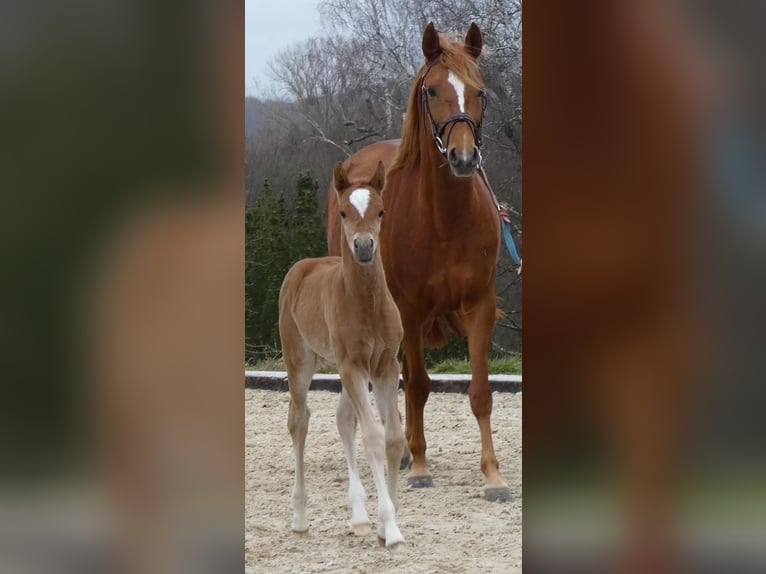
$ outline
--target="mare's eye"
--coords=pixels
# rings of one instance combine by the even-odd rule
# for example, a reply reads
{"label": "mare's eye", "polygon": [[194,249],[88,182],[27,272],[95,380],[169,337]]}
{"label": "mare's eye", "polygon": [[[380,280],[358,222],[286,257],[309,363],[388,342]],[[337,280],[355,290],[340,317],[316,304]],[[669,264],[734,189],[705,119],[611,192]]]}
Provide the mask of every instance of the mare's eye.
{"label": "mare's eye", "polygon": [[340,211],[340,215],[342,219],[345,219],[346,217],[346,212],[344,211]]}
{"label": "mare's eye", "polygon": [[382,218],[384,214],[384,210],[380,210],[379,214],[378,215],[379,218]]}
{"label": "mare's eye", "polygon": [[427,88],[427,94],[431,97],[435,97],[436,95],[436,91],[435,87],[431,86]]}

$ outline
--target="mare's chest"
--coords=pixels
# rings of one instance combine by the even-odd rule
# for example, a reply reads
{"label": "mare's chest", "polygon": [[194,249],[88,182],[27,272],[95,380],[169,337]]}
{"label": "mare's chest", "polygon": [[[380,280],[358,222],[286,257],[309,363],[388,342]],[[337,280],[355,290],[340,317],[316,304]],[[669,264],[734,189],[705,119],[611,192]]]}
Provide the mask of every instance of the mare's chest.
{"label": "mare's chest", "polygon": [[494,282],[499,243],[499,229],[492,220],[485,217],[482,223],[471,222],[460,224],[439,233],[430,229],[415,217],[410,217],[408,222],[403,218],[395,222],[389,221],[390,227],[384,231],[382,251],[387,281],[397,301],[402,298],[424,302],[434,300],[450,301],[447,306],[457,306],[460,301],[486,291]]}

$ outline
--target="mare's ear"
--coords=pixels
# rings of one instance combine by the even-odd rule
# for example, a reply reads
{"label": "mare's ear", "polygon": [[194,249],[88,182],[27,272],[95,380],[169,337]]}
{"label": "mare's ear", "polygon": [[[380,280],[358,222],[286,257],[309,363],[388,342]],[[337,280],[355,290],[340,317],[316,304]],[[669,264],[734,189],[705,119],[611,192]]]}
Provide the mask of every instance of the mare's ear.
{"label": "mare's ear", "polygon": [[431,22],[425,28],[422,40],[422,50],[426,60],[426,62],[430,62],[438,56],[441,52],[439,36],[434,27],[433,22]]}
{"label": "mare's ear", "polygon": [[483,45],[483,40],[481,31],[476,23],[472,23],[466,35],[464,44],[466,52],[474,59],[478,59],[481,53]]}
{"label": "mare's ear", "polygon": [[349,186],[349,183],[345,172],[343,168],[342,162],[337,162],[334,168],[333,177],[333,182],[336,192],[340,195],[341,192]]}
{"label": "mare's ear", "polygon": [[384,165],[382,161],[379,161],[375,172],[373,176],[369,182],[369,186],[376,190],[380,194],[385,186],[386,174]]}

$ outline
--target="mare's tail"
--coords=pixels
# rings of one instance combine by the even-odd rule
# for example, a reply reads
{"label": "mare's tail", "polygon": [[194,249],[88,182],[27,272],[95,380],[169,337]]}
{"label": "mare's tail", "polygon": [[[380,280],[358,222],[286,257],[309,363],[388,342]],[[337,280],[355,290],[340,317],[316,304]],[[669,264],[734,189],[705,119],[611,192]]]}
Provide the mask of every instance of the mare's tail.
{"label": "mare's tail", "polygon": [[[466,332],[459,315],[454,311],[452,311],[428,322],[424,326],[424,341],[426,346],[433,348],[441,348],[447,345],[451,336],[462,338],[466,336]],[[500,308],[496,308],[496,319],[502,318],[505,314]]]}

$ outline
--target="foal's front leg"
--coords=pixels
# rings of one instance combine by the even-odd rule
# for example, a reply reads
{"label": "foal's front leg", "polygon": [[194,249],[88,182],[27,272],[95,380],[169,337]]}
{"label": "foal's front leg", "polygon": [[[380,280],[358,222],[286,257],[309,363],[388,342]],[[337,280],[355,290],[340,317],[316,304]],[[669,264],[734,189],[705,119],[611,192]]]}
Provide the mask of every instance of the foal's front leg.
{"label": "foal's front leg", "polygon": [[399,414],[397,396],[400,371],[395,355],[382,366],[381,371],[373,380],[373,388],[375,399],[385,430],[386,458],[387,466],[387,478],[389,494],[396,509],[398,510],[398,474],[399,464],[405,448],[406,441]]}
{"label": "foal's front leg", "polygon": [[349,399],[347,391],[342,390],[336,413],[336,423],[342,441],[347,462],[349,479],[348,498],[351,511],[351,524],[353,532],[358,536],[363,536],[368,534],[370,530],[370,520],[366,510],[366,493],[359,477],[355,449],[356,419],[354,418],[353,407]]}
{"label": "foal's front leg", "polygon": [[384,534],[386,548],[390,548],[402,544],[404,539],[396,523],[395,514],[395,507],[387,488],[384,469],[385,441],[382,425],[376,420],[370,403],[368,390],[369,374],[351,365],[345,365],[340,367],[342,382],[361,428],[363,442],[374,479],[378,496],[378,512],[381,523],[380,533]]}

